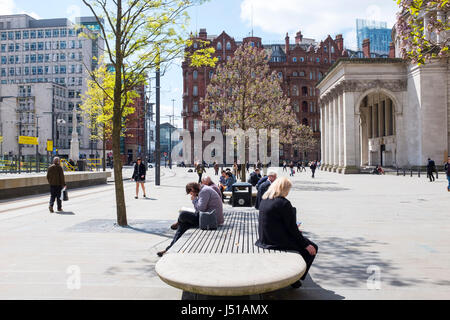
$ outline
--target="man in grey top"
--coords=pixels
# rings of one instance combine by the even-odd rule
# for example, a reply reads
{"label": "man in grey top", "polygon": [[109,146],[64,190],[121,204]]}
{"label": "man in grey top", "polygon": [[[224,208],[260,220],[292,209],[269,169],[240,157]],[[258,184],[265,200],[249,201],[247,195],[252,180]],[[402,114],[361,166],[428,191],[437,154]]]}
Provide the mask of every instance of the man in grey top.
{"label": "man in grey top", "polygon": [[169,246],[164,250],[157,253],[158,256],[162,257],[189,228],[197,228],[199,225],[199,211],[208,212],[215,210],[219,225],[223,223],[223,206],[222,199],[214,189],[208,186],[204,185],[203,186],[198,183],[190,183],[186,185],[186,193],[191,195],[191,199],[195,209],[195,212],[181,211],[177,222],[170,227],[174,230],[177,230],[173,240]]}

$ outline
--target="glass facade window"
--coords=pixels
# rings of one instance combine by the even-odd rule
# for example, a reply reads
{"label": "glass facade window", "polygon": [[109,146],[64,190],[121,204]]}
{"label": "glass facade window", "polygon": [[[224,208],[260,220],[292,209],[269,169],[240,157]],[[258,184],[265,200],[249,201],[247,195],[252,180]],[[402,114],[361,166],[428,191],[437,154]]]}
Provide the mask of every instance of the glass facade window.
{"label": "glass facade window", "polygon": [[30,61],[31,63],[35,63],[36,61],[36,54],[32,54],[31,56],[30,54]]}
{"label": "glass facade window", "polygon": [[63,28],[61,29],[60,30],[60,36],[62,37],[66,37],[67,35],[67,29]]}
{"label": "glass facade window", "polygon": [[52,36],[52,30],[50,29],[46,29],[45,32],[45,38],[51,38]]}
{"label": "glass facade window", "polygon": [[38,42],[38,50],[44,50],[44,42]]}
{"label": "glass facade window", "polygon": [[60,41],[60,46],[59,44],[60,49],[66,49],[66,41]]}
{"label": "glass facade window", "polygon": [[1,44],[1,52],[6,52],[6,44]]}
{"label": "glass facade window", "polygon": [[44,58],[43,54],[38,54],[38,63],[42,63],[44,60]]}
{"label": "glass facade window", "polygon": [[32,42],[31,45],[31,51],[36,51],[36,42]]}
{"label": "glass facade window", "polygon": [[44,38],[44,30],[38,30],[38,33],[37,31],[38,38]]}
{"label": "glass facade window", "polygon": [[29,31],[27,30],[25,31],[23,31],[23,39],[29,39]]}
{"label": "glass facade window", "polygon": [[36,31],[32,30],[30,32],[30,39],[35,39],[36,37]]}
{"label": "glass facade window", "polygon": [[10,31],[9,33],[8,31],[8,40],[14,40],[14,32]]}
{"label": "glass facade window", "polygon": [[7,33],[6,32],[2,32],[1,35],[1,40],[7,40]]}
{"label": "glass facade window", "polygon": [[53,29],[53,37],[59,37],[59,29]]}
{"label": "glass facade window", "polygon": [[15,34],[15,38],[16,40],[20,40],[21,38],[21,32],[20,31],[16,31]]}
{"label": "glass facade window", "polygon": [[8,51],[10,52],[14,52],[14,48],[15,48],[13,43],[10,43],[8,47]]}

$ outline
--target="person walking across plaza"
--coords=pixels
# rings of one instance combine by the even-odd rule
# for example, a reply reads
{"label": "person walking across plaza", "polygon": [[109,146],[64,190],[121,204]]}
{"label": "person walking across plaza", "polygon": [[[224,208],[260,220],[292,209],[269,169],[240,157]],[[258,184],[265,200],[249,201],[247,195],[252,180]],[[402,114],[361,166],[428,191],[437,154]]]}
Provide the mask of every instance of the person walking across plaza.
{"label": "person walking across plaza", "polygon": [[294,163],[291,161],[289,165],[290,171],[290,176],[294,176],[295,172],[294,167]]}
{"label": "person walking across plaza", "polygon": [[194,206],[194,211],[181,211],[178,218],[177,222],[172,225],[170,228],[177,231],[170,245],[164,250],[157,253],[158,257],[162,257],[176,242],[189,228],[199,228],[199,212],[212,212],[214,209],[217,219],[218,225],[223,225],[224,222],[223,217],[223,206],[222,199],[214,189],[206,185],[202,185],[198,183],[188,183],[186,186],[186,194],[191,196],[191,199]]}
{"label": "person walking across plaza", "polygon": [[316,161],[313,161],[310,166],[310,167],[312,174],[312,178],[315,178],[315,172],[317,168],[317,166]]}
{"label": "person walking across plaza", "polygon": [[202,163],[199,162],[196,167],[196,173],[198,174],[199,180],[198,178],[198,183],[201,183],[201,181],[203,173],[207,173],[206,172],[205,168]]}
{"label": "person walking across plaza", "polygon": [[427,169],[427,175],[430,180],[430,182],[434,182],[435,180],[434,174],[436,170],[436,168],[435,161],[428,158]]}
{"label": "person walking across plaza", "polygon": [[296,214],[296,210],[288,199],[286,199],[292,186],[291,181],[285,177],[281,177],[272,183],[263,197],[259,207],[258,226],[258,233],[259,237],[255,244],[257,246],[264,249],[275,250],[290,250],[298,252],[303,258],[306,264],[306,270],[301,279],[290,285],[298,289],[302,284],[300,280],[304,280],[318,252],[318,246],[307,238],[303,236],[302,232],[298,229]]}
{"label": "person walking across plaza", "polygon": [[216,177],[218,174],[219,176],[219,164],[216,162],[214,162],[214,167]]}
{"label": "person walking across plaza", "polygon": [[146,167],[142,162],[141,158],[139,157],[136,162],[134,166],[134,170],[133,173],[132,178],[136,183],[136,194],[135,199],[138,199],[139,190],[139,186],[141,186],[143,193],[144,198],[146,198],[146,192],[144,184],[145,184],[146,175],[146,171],[147,171]]}
{"label": "person walking across plaza", "polygon": [[450,193],[450,158],[449,156],[447,162],[444,166],[444,170],[445,170],[448,181],[448,186],[447,188]]}
{"label": "person walking across plaza", "polygon": [[49,210],[52,214],[54,212],[53,207],[56,198],[57,204],[57,209],[59,212],[63,211],[62,206],[61,194],[63,187],[66,186],[64,174],[63,170],[60,164],[60,158],[56,156],[53,160],[53,164],[48,168],[47,173],[47,179],[50,186],[50,192],[51,196],[50,197]]}

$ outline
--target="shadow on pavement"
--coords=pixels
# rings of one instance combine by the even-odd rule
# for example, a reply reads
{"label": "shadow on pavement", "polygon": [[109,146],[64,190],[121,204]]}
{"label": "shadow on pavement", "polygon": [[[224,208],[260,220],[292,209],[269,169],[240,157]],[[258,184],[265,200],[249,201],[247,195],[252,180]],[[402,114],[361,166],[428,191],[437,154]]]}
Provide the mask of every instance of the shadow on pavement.
{"label": "shadow on pavement", "polygon": [[298,289],[294,289],[290,287],[285,288],[272,292],[261,295],[263,300],[341,300],[345,299],[345,297],[335,293],[334,291],[325,289],[313,281],[309,274],[308,274],[304,281],[302,281],[302,287]]}
{"label": "shadow on pavement", "polygon": [[64,211],[60,212],[55,211],[56,214],[61,215],[75,215],[75,213],[70,211],[66,211],[68,212]]}

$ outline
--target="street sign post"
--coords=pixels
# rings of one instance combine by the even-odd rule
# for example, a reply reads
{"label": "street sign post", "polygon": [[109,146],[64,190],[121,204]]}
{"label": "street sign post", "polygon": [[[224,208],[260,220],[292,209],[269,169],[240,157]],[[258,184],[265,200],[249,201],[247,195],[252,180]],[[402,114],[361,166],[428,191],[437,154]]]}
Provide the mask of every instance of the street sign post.
{"label": "street sign post", "polygon": [[53,150],[53,141],[51,140],[47,140],[47,150],[48,152],[52,152]]}

